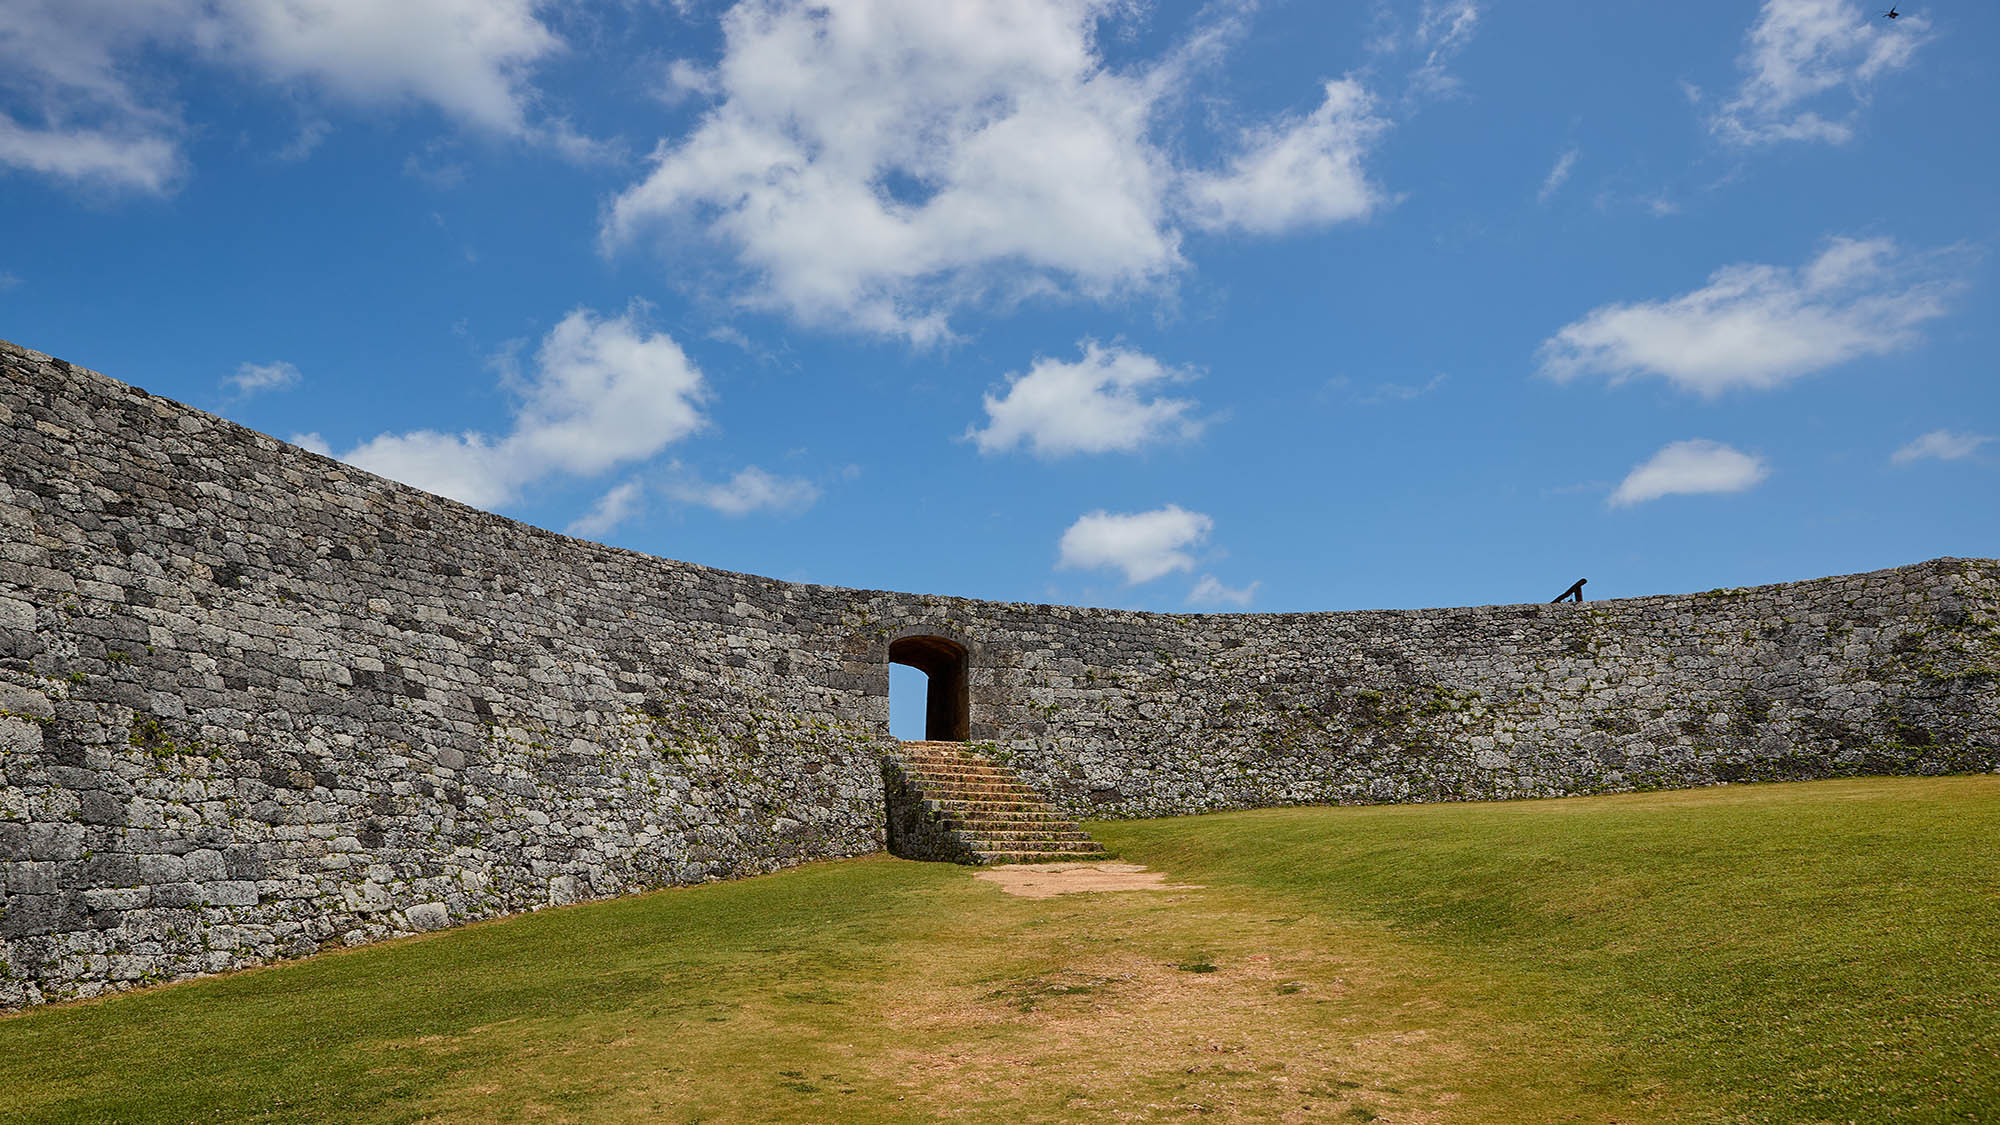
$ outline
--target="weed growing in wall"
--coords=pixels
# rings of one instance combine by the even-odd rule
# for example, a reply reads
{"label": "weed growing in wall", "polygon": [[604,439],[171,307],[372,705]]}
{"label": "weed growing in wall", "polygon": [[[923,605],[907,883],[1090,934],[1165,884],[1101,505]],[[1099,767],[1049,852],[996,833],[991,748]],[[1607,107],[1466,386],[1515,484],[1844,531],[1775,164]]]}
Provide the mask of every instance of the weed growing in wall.
{"label": "weed growing in wall", "polygon": [[128,736],[128,744],[134,748],[158,758],[186,755],[193,756],[207,755],[210,751],[199,742],[192,740],[181,742],[173,739],[164,724],[157,718],[135,711]]}

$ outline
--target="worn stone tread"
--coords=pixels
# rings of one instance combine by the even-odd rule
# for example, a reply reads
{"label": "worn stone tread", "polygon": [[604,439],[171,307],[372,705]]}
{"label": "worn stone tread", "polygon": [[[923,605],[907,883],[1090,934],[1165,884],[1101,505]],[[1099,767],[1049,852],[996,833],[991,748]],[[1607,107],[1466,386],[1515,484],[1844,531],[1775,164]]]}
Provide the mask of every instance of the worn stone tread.
{"label": "worn stone tread", "polygon": [[1079,856],[1101,858],[1106,850],[1075,822],[1056,812],[1005,766],[961,748],[940,749],[936,743],[904,744],[885,758],[884,771],[891,828],[890,848],[900,856],[968,863],[1024,862],[1021,857],[1033,856],[1043,860]]}

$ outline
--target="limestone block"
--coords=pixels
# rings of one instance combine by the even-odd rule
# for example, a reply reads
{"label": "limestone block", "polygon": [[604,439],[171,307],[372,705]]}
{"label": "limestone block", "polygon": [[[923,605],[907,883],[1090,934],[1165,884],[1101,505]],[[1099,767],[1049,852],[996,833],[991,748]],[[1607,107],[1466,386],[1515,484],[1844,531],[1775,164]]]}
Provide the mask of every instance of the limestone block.
{"label": "limestone block", "polygon": [[61,889],[57,863],[45,861],[18,861],[8,863],[4,869],[4,880],[0,882],[9,895],[53,895]]}
{"label": "limestone block", "polygon": [[412,906],[405,911],[405,917],[410,928],[419,932],[432,931],[448,927],[451,923],[450,913],[445,904],[441,902],[431,902]]}
{"label": "limestone block", "polygon": [[219,907],[242,906],[256,906],[260,899],[257,885],[254,881],[232,880],[221,880],[202,884],[203,897],[208,904]]}
{"label": "limestone block", "polygon": [[345,885],[341,889],[341,897],[344,908],[352,913],[365,914],[377,913],[391,909],[393,904],[389,891],[380,884],[372,882]]}
{"label": "limestone block", "polygon": [[23,632],[32,632],[36,625],[36,615],[33,603],[12,597],[0,596],[0,629],[16,630]]}
{"label": "limestone block", "polygon": [[[25,719],[52,720],[55,716],[55,710],[47,695],[41,691],[10,683],[0,681],[0,715]],[[0,599],[0,618],[4,618],[4,599]],[[31,617],[29,627],[33,627]]]}
{"label": "limestone block", "polygon": [[190,852],[182,857],[184,868],[184,877],[189,880],[213,883],[227,878],[228,874],[222,855],[219,851],[204,849]]}
{"label": "limestone block", "polygon": [[139,882],[147,884],[166,884],[184,882],[187,877],[187,863],[181,855],[157,853],[142,853],[136,856]]}
{"label": "limestone block", "polygon": [[40,754],[44,748],[44,730],[42,725],[24,718],[0,717],[0,753],[8,753],[21,755]]}
{"label": "limestone block", "polygon": [[205,898],[202,885],[190,882],[173,882],[160,884],[152,887],[151,901],[153,906],[165,908],[169,907],[182,908],[202,905]]}
{"label": "limestone block", "polygon": [[82,899],[90,910],[113,910],[120,911],[138,909],[151,905],[152,898],[151,889],[144,887],[91,888],[82,892]]}

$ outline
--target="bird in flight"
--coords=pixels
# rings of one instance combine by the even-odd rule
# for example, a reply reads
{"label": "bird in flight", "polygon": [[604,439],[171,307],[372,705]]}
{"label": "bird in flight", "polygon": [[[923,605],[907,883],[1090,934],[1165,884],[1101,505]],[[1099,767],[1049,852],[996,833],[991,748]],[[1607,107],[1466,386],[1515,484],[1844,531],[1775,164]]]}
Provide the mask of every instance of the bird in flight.
{"label": "bird in flight", "polygon": [[1883,18],[1893,20],[1899,18],[1899,12],[1895,5],[1891,9],[1883,14]]}

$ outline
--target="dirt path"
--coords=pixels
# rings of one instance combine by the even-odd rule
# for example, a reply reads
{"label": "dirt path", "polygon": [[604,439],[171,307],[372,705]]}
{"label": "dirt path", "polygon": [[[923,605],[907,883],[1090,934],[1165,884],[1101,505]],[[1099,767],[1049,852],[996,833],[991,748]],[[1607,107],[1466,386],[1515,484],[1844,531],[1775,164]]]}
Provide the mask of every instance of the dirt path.
{"label": "dirt path", "polygon": [[995,884],[1010,895],[1039,899],[1068,894],[1134,890],[1169,891],[1202,889],[1201,885],[1165,883],[1165,873],[1149,870],[1141,865],[1112,862],[1071,862],[1065,863],[1009,865],[980,870],[975,877]]}

